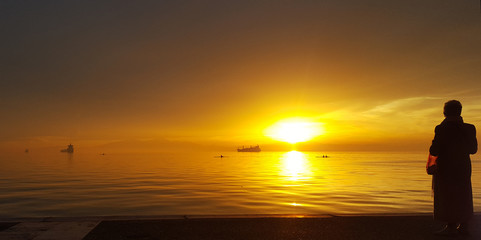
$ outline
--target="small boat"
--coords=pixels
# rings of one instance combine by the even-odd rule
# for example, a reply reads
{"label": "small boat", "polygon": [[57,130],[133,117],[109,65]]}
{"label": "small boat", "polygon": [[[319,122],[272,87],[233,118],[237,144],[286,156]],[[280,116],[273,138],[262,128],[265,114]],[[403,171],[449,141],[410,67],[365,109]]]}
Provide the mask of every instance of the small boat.
{"label": "small boat", "polygon": [[242,148],[237,148],[237,151],[240,152],[260,152],[261,150],[259,146],[260,145],[255,145],[257,146],[251,146],[247,148],[246,149],[243,145]]}
{"label": "small boat", "polygon": [[73,145],[71,144],[69,144],[67,148],[68,149],[64,149],[60,150],[60,152],[73,153],[74,149],[73,150]]}

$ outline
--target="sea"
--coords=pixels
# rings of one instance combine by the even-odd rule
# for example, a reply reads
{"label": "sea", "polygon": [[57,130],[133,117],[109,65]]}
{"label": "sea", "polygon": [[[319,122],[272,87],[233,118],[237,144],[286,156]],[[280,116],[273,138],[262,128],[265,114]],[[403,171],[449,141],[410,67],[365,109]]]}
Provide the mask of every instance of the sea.
{"label": "sea", "polygon": [[[68,217],[93,216],[207,215],[282,214],[312,215],[325,214],[339,215],[352,214],[412,214],[432,212],[431,178],[425,171],[427,153],[385,152],[261,152],[257,153],[241,152],[223,152],[221,158],[219,153],[203,152],[188,153],[122,154],[55,153],[38,154],[32,153],[0,154],[0,217]],[[481,160],[475,154],[472,158],[473,173],[472,177],[475,211],[481,212]]]}

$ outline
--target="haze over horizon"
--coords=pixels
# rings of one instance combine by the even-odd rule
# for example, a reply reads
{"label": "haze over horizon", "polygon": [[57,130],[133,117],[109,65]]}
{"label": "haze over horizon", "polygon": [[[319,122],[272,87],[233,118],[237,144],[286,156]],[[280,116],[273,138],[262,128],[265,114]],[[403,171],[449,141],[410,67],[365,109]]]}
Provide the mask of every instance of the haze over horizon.
{"label": "haze over horizon", "polygon": [[234,149],[238,146],[261,144],[266,150],[289,149],[290,145],[265,137],[265,129],[284,118],[301,117],[323,125],[324,133],[311,141],[297,144],[301,150],[427,150],[434,134],[434,127],[443,120],[442,109],[444,102],[453,99],[462,101],[464,121],[481,126],[481,18],[479,1],[332,1],[141,1],[9,1],[0,1],[0,152],[22,151],[26,148],[56,148],[71,143],[87,148],[138,149]]}

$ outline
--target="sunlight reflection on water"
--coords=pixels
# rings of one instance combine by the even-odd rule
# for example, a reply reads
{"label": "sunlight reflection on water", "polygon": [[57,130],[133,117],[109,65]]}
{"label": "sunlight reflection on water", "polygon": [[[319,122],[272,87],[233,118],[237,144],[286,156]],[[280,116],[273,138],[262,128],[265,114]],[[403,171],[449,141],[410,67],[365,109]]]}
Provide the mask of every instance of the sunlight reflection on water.
{"label": "sunlight reflection on water", "polygon": [[[225,153],[225,158],[216,158],[214,153],[177,154],[95,155],[76,153],[72,155],[64,154],[36,155],[32,153],[20,155],[0,156],[0,192],[0,217],[45,216],[131,215],[225,214],[340,214],[377,213],[419,213],[432,211],[432,202],[430,189],[431,179],[424,171],[425,153],[420,153],[324,153],[291,151],[293,152]],[[473,160],[473,188],[476,212],[481,210],[481,189],[479,160]],[[328,154],[330,158],[321,158],[323,154]]]}
{"label": "sunlight reflection on water", "polygon": [[311,178],[312,174],[309,163],[310,163],[306,158],[304,153],[296,151],[290,151],[282,155],[282,164],[281,175],[288,177],[288,179],[292,181],[305,180]]}

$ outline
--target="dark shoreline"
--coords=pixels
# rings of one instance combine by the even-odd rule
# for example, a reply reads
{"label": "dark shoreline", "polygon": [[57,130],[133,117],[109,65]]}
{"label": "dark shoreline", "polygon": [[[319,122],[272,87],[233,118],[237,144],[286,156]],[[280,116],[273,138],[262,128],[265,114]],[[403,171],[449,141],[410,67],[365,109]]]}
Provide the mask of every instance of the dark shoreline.
{"label": "dark shoreline", "polygon": [[[83,239],[86,240],[125,239],[235,239],[243,240],[250,239],[276,240],[281,239],[380,239],[384,240],[397,239],[444,239],[433,235],[432,232],[441,228],[442,224],[433,221],[432,216],[426,215],[419,215],[415,216],[339,216],[298,218],[294,217],[240,218],[210,218],[147,220],[121,220],[103,221]],[[479,229],[473,228],[471,237],[462,239],[481,239],[481,233]],[[479,226],[481,222],[481,216],[476,216],[473,220],[473,226]]]}
{"label": "dark shoreline", "polygon": [[[78,235],[78,239],[89,240],[120,239],[132,240],[165,239],[238,239],[246,240],[253,239],[358,239],[380,239],[384,240],[399,239],[445,239],[447,238],[434,236],[432,232],[442,227],[442,223],[434,221],[431,214],[406,214],[344,215],[340,216],[328,215],[273,215],[223,215],[159,216],[116,216],[106,217],[60,218],[0,219],[0,226],[7,224],[20,223],[8,229],[0,230],[0,239],[8,239],[3,237],[12,232],[22,224],[55,224],[59,226],[63,224],[91,226],[88,230],[82,229],[83,233]],[[481,239],[481,213],[476,213],[471,222],[471,235],[467,237],[461,236],[447,239]],[[20,239],[34,239],[36,235],[31,233]],[[52,236],[59,235],[58,231],[50,233]],[[75,230],[68,230],[71,235]]]}

